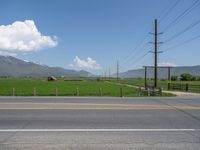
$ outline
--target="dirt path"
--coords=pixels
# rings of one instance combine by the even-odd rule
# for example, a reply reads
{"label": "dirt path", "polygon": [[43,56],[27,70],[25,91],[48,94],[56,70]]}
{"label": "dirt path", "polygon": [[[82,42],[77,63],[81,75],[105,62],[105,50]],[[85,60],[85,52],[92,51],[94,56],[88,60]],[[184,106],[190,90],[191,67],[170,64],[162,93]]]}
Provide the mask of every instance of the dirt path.
{"label": "dirt path", "polygon": [[[170,93],[175,95],[179,97],[195,96],[199,96],[200,98],[200,93],[196,93],[186,92],[175,91],[171,91],[163,90],[164,93]],[[128,87],[139,88],[139,86],[137,86],[126,84],[116,83],[112,83],[114,84],[127,86]],[[113,82],[108,82],[111,83]]]}
{"label": "dirt path", "polygon": [[164,90],[163,92],[175,94],[177,96],[183,97],[184,95],[184,97],[187,96],[200,96],[200,94],[196,93],[185,92],[173,91],[166,91]]}

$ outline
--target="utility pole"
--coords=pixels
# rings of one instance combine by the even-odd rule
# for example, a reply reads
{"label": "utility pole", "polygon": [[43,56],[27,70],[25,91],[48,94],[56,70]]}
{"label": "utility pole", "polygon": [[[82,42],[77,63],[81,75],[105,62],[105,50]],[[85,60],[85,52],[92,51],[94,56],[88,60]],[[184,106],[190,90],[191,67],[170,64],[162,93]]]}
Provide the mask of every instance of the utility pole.
{"label": "utility pole", "polygon": [[[158,30],[157,19],[155,19],[154,24],[155,24],[154,31],[155,29],[154,33],[149,33],[154,35],[154,43],[153,41],[154,47],[154,53],[153,51],[154,55],[154,88],[157,88],[157,72],[158,68],[157,61],[158,63],[158,59],[157,55],[158,57],[158,53],[162,53],[162,51],[158,51],[158,44],[162,44],[162,42],[158,42],[158,35],[162,34],[164,33],[158,33]],[[150,43],[152,43],[151,41]]]}
{"label": "utility pole", "polygon": [[158,39],[157,24],[157,19],[155,19],[155,30],[154,37],[155,35],[154,48],[155,46],[154,55],[154,87],[157,88],[157,56],[158,50],[157,52]]}
{"label": "utility pole", "polygon": [[102,82],[104,79],[104,73],[102,73]]}
{"label": "utility pole", "polygon": [[109,74],[109,81],[111,78],[110,69],[110,67],[108,72]]}
{"label": "utility pole", "polygon": [[119,79],[119,61],[117,59],[117,82]]}

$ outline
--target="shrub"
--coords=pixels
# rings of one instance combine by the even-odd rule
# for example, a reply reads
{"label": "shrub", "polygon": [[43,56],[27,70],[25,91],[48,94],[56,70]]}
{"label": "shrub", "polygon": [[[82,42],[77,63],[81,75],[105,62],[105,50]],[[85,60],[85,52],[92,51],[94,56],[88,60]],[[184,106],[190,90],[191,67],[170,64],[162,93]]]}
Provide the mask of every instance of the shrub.
{"label": "shrub", "polygon": [[171,80],[173,81],[177,81],[178,80],[178,76],[174,75],[175,76],[171,76]]}
{"label": "shrub", "polygon": [[192,77],[193,76],[189,73],[184,73],[180,75],[180,80],[183,81],[191,81]]}

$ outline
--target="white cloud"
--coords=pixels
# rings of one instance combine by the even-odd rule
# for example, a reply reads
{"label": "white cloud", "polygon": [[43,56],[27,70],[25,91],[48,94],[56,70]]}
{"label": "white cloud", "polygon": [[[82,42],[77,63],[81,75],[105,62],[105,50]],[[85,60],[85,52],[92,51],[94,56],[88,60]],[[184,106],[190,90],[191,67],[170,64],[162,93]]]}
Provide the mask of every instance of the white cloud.
{"label": "white cloud", "polygon": [[176,67],[177,65],[173,63],[167,62],[161,62],[163,63],[159,63],[158,66],[169,66]]}
{"label": "white cloud", "polygon": [[20,52],[24,53],[37,51],[41,49],[47,48],[51,48],[56,46],[57,45],[57,41],[56,37],[45,36],[40,33],[35,25],[34,21],[32,20],[25,20],[24,22],[22,21],[17,21],[9,25],[0,25],[0,50],[9,53],[16,53]]}
{"label": "white cloud", "polygon": [[13,56],[13,57],[17,56],[17,54],[4,51],[0,51],[0,56]]}
{"label": "white cloud", "polygon": [[77,55],[74,59],[72,64],[70,64],[71,67],[75,67],[89,69],[95,69],[96,70],[101,69],[100,63],[99,65],[96,61],[96,60],[91,59],[93,58],[88,57],[88,58],[84,60],[85,59],[80,59]]}

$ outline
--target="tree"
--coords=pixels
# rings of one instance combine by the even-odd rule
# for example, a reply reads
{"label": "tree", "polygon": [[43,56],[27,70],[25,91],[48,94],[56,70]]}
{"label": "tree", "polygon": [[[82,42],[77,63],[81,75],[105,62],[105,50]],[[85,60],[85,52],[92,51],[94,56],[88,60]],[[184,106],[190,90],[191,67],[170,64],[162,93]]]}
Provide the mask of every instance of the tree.
{"label": "tree", "polygon": [[196,81],[200,81],[200,76],[197,76],[196,79]]}
{"label": "tree", "polygon": [[97,76],[97,81],[100,82],[102,80],[98,77]]}
{"label": "tree", "polygon": [[194,76],[192,76],[191,81],[196,81],[198,79]]}
{"label": "tree", "polygon": [[183,81],[190,81],[192,79],[192,75],[189,73],[184,73],[180,75],[180,80]]}
{"label": "tree", "polygon": [[174,75],[172,76],[171,77],[172,82],[173,81],[177,81],[178,80],[178,76]]}

